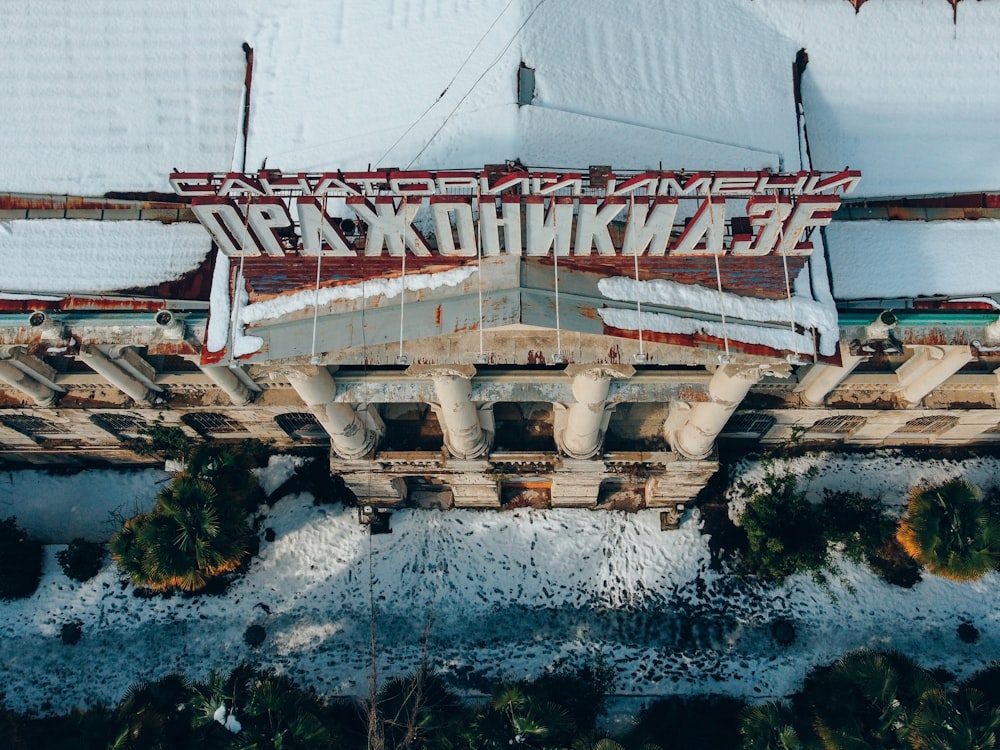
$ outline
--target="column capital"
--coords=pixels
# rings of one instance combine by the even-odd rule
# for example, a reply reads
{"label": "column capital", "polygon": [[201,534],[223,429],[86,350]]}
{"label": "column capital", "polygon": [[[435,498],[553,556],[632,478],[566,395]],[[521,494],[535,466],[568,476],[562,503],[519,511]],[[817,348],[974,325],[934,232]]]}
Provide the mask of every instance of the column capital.
{"label": "column capital", "polygon": [[635,368],[630,364],[578,363],[566,365],[563,373],[569,377],[586,376],[596,379],[604,377],[618,379],[626,379],[632,377],[635,373]]}
{"label": "column capital", "polygon": [[405,373],[412,377],[427,377],[436,378],[445,377],[460,378],[470,380],[475,376],[477,371],[474,365],[468,364],[413,364],[406,369]]}

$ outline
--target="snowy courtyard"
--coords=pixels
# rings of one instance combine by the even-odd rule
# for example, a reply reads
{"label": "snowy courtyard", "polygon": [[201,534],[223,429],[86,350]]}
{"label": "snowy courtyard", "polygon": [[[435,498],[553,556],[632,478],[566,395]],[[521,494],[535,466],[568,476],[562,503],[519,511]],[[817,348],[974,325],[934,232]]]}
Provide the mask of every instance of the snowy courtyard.
{"label": "snowy courtyard", "polygon": [[[755,699],[779,697],[794,691],[810,666],[831,662],[850,649],[865,646],[898,648],[928,667],[942,666],[961,677],[985,666],[1000,644],[1000,620],[993,604],[1000,591],[1000,575],[993,573],[974,583],[955,583],[926,574],[911,590],[886,584],[865,568],[844,561],[826,589],[803,575],[771,590],[710,569],[709,541],[697,510],[688,513],[677,531],[661,531],[659,513],[573,510],[453,511],[394,510],[391,534],[372,536],[358,521],[356,508],[314,504],[311,495],[289,495],[264,512],[260,555],[224,595],[137,598],[109,560],[98,577],[80,585],[64,576],[54,557],[60,545],[47,545],[42,584],[31,598],[0,604],[6,702],[12,709],[48,713],[101,702],[115,703],[131,682],[179,670],[195,678],[246,660],[275,668],[325,695],[362,695],[368,690],[371,596],[374,600],[379,675],[383,678],[411,671],[419,665],[426,632],[431,664],[467,695],[480,694],[486,678],[531,676],[553,666],[576,666],[602,657],[617,670],[619,696],[721,693]],[[822,453],[786,461],[790,471],[819,467],[808,489],[816,497],[824,489],[863,489],[900,505],[911,485],[962,476],[985,488],[1000,469],[998,458],[922,461],[883,452],[873,457]],[[144,506],[163,480],[161,471],[119,476],[75,474],[79,487],[98,479],[109,507]],[[3,475],[0,506],[7,515],[73,478],[25,471]],[[55,535],[76,533],[81,515],[62,515],[52,502],[50,518],[25,516],[25,524]],[[277,457],[260,475],[265,489],[274,490],[295,467],[291,457]],[[778,646],[769,627],[778,616],[793,620],[798,637],[791,646]],[[69,647],[60,640],[61,625],[74,620],[83,624],[82,641]],[[976,647],[959,641],[955,628],[965,620],[981,631]],[[249,625],[262,625],[268,633],[263,645],[251,649],[242,636]],[[760,476],[760,464],[746,461],[737,471],[744,480]],[[266,527],[275,530],[273,543],[262,540]],[[62,504],[80,501],[68,492]]]}

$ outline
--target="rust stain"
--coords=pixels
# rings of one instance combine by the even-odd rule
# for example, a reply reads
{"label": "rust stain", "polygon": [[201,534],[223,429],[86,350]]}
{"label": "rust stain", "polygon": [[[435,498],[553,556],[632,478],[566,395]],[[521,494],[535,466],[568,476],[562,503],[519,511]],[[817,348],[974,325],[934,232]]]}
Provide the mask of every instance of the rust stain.
{"label": "rust stain", "polygon": [[545,365],[546,361],[544,353],[540,351],[530,350],[527,353],[527,361],[529,365]]}
{"label": "rust stain", "polygon": [[[138,199],[71,196],[65,195],[41,195],[0,193],[0,210],[116,210],[161,209],[175,210],[183,206],[183,199],[173,200],[150,200],[138,198],[142,194],[136,194]],[[159,197],[170,198],[169,194],[164,194]]]}
{"label": "rust stain", "polygon": [[677,393],[677,400],[688,402],[707,402],[710,400],[708,394],[703,391],[690,386],[682,386]]}
{"label": "rust stain", "polygon": [[175,356],[197,354],[197,349],[187,342],[162,342],[148,345],[148,353],[155,355]]}
{"label": "rust stain", "polygon": [[946,331],[936,328],[924,329],[909,328],[905,330],[904,343],[909,344],[917,344],[938,346],[952,344],[962,344],[967,342],[963,333],[959,332],[949,336]]}
{"label": "rust stain", "polygon": [[435,323],[438,328],[440,328],[442,320],[442,305],[438,304],[436,308],[435,315]]}
{"label": "rust stain", "polygon": [[[708,348],[722,351],[726,345],[723,339],[703,334],[679,334],[644,331],[643,336],[644,341],[653,342],[690,348]],[[730,340],[729,345],[730,350],[756,356],[779,357],[784,356],[785,352],[765,346]],[[638,340],[638,332],[633,330],[619,329],[606,325],[603,331],[605,335],[634,340]]]}
{"label": "rust stain", "polygon": [[226,355],[227,353],[225,348],[217,352],[210,352],[206,346],[202,348],[201,353],[200,364],[205,365],[212,365],[220,363]]}
{"label": "rust stain", "polygon": [[83,297],[70,296],[57,300],[38,300],[32,299],[14,300],[0,299],[0,312],[30,312],[38,310],[76,310],[156,312],[163,309],[166,305],[165,300],[158,300],[98,297]]}

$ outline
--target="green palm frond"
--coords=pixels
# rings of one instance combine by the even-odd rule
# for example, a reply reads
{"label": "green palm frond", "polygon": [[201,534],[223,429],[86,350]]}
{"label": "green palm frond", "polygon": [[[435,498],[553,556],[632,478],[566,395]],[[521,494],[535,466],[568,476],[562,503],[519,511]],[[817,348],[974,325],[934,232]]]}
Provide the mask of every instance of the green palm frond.
{"label": "green palm frond", "polygon": [[977,489],[962,479],[953,479],[939,486],[918,488],[911,493],[906,514],[901,522],[897,535],[900,542],[911,556],[935,574],[961,581],[974,580],[995,568],[1000,558],[1000,528],[992,518]]}
{"label": "green palm frond", "polygon": [[793,750],[800,747],[797,731],[791,726],[792,714],[788,706],[783,701],[774,701],[764,704],[747,706],[740,713],[740,731],[746,750]]}

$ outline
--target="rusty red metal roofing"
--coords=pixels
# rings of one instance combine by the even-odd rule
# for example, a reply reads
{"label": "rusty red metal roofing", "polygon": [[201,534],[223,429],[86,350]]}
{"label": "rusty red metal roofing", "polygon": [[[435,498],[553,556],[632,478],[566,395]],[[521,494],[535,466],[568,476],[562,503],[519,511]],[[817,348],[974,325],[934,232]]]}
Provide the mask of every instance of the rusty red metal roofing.
{"label": "rusty red metal roofing", "polygon": [[102,196],[81,196],[50,194],[7,193],[0,193],[0,217],[7,219],[34,219],[73,218],[130,220],[153,220],[165,223],[196,221],[186,202],[174,194],[154,192],[115,192]]}
{"label": "rusty red metal roofing", "polygon": [[[280,258],[260,256],[244,258],[242,269],[252,303],[282,294],[315,288],[318,261],[315,257],[287,256]],[[786,295],[784,269],[781,256],[741,257],[728,255],[718,258],[722,285],[725,292],[767,299],[784,299]],[[360,256],[355,257],[326,257],[320,262],[321,288],[357,283],[364,279],[390,278],[402,276],[401,258]],[[639,280],[663,279],[715,289],[717,284],[714,259],[710,256],[656,257],[643,256],[639,263]],[[630,256],[594,256],[585,257],[571,256],[558,259],[560,269],[609,276],[635,276],[634,261]],[[447,270],[476,262],[475,258],[419,257],[407,256],[406,273],[430,273]],[[807,257],[790,255],[787,259],[789,276],[793,279],[804,269]],[[551,257],[523,257],[521,263],[552,267],[555,263]]]}

